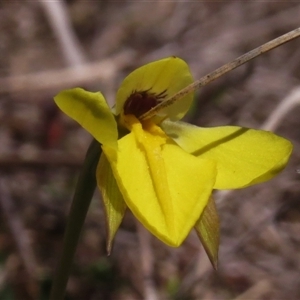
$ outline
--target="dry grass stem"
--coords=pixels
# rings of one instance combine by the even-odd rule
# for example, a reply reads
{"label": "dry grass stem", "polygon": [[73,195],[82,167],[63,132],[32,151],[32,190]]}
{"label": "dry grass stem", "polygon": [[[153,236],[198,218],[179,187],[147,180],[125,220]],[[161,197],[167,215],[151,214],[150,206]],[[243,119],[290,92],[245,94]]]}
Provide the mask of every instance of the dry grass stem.
{"label": "dry grass stem", "polygon": [[213,81],[227,73],[246,63],[260,55],[261,55],[294,39],[298,38],[300,35],[300,27],[283,35],[260,46],[233,60],[233,61],[224,65],[210,73],[197,80],[174,95],[159,104],[144,114],[139,118],[142,120],[149,119],[163,109],[171,105],[177,101],[179,101],[186,95],[191,93]]}
{"label": "dry grass stem", "polygon": [[43,71],[31,74],[0,78],[0,92],[20,93],[29,92],[40,92],[44,90],[54,90],[94,83],[108,84],[116,78],[116,76],[121,69],[127,66],[129,61],[133,58],[133,51],[125,51],[115,56],[97,62],[89,63],[75,67],[71,67],[58,70],[47,71]]}
{"label": "dry grass stem", "polygon": [[296,87],[282,100],[280,102],[273,111],[265,122],[262,124],[261,129],[267,130],[270,131],[275,131],[279,127],[283,120],[287,115],[290,112],[296,107],[294,106],[300,105],[300,87]]}
{"label": "dry grass stem", "polygon": [[[67,9],[65,2],[60,0],[56,1],[47,1],[39,0],[40,4],[44,9],[47,16],[52,29],[58,41],[65,59],[69,66],[74,67],[81,65],[86,63],[86,58],[79,41],[77,37],[74,32]],[[78,72],[80,71],[78,68]]]}

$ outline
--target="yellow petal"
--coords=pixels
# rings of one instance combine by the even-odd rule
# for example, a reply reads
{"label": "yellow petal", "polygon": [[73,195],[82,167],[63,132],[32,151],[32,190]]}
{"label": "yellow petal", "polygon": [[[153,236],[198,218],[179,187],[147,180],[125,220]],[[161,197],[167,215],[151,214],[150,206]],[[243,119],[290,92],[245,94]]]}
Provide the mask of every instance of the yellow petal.
{"label": "yellow petal", "polygon": [[[166,95],[165,100],[194,81],[193,80],[188,65],[181,59],[173,56],[147,64],[135,70],[126,77],[120,87],[117,93],[115,111],[118,116],[122,110],[125,102],[134,91],[148,91],[152,93],[159,94],[166,91]],[[189,108],[193,99],[193,94],[190,94],[162,111],[162,115],[165,115],[173,120],[182,118]]]}
{"label": "yellow petal", "polygon": [[114,237],[123,219],[125,212],[127,206],[126,205],[121,194],[117,185],[110,166],[106,156],[102,154],[99,161],[97,168],[96,174],[97,180],[97,184],[101,192],[106,216],[107,228],[107,250],[108,254],[110,254]]}
{"label": "yellow petal", "polygon": [[186,237],[199,218],[210,196],[215,179],[215,165],[212,161],[200,159],[188,154],[174,144],[164,144],[164,135],[157,136],[143,130],[139,124],[133,126],[133,131],[121,139],[118,144],[118,151],[103,145],[103,150],[111,164],[114,175],[126,203],[133,213],[146,228],[165,243],[171,246],[179,246]]}
{"label": "yellow petal", "polygon": [[214,189],[232,189],[239,188],[266,181],[272,178],[286,166],[288,160],[292,150],[292,145],[289,141],[270,132],[232,126],[228,126],[211,128],[202,128],[181,122],[164,122],[162,125],[163,130],[181,147],[186,151],[196,156],[206,159],[213,159],[217,164],[217,177]]}
{"label": "yellow petal", "polygon": [[217,269],[218,257],[219,244],[220,236],[220,225],[219,218],[215,203],[212,197],[211,197],[200,218],[195,225],[195,229],[199,237],[208,256],[214,268]]}
{"label": "yellow petal", "polygon": [[96,93],[86,91],[80,88],[73,88],[75,89],[66,90],[59,93],[54,99],[59,108],[67,115],[75,120],[95,138],[99,143],[108,145],[111,147],[116,147],[118,135],[117,126],[116,122],[103,96],[100,92],[94,92]]}

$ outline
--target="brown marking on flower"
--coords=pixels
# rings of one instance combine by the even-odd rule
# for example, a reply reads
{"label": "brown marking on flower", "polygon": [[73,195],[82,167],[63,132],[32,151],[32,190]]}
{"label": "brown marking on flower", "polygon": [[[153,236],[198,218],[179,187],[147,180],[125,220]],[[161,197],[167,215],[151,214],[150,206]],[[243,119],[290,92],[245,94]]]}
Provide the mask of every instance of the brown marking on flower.
{"label": "brown marking on flower", "polygon": [[130,96],[129,96],[125,102],[124,107],[124,115],[132,114],[136,116],[137,118],[145,113],[160,103],[166,96],[166,90],[158,94],[152,93],[149,88],[148,90],[142,91],[133,91]]}

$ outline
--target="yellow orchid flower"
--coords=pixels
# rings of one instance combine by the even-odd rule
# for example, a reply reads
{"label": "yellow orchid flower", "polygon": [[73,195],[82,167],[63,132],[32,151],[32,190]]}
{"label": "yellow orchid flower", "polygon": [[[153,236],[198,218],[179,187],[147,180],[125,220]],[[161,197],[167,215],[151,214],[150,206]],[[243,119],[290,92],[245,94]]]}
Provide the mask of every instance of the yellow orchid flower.
{"label": "yellow orchid flower", "polygon": [[210,243],[218,244],[218,239],[209,242],[213,234],[218,235],[218,221],[213,200],[210,200],[213,189],[237,189],[269,180],[285,167],[292,150],[291,142],[270,132],[232,126],[209,128],[202,128],[179,121],[186,113],[193,99],[192,93],[169,106],[165,107],[149,119],[144,120],[141,116],[194,81],[188,66],[182,59],[175,57],[169,57],[140,67],[127,76],[121,85],[116,96],[116,104],[113,110],[109,108],[105,99],[100,92],[94,93],[77,88],[60,92],[55,98],[56,103],[62,111],[75,120],[92,135],[101,145],[103,151],[98,164],[96,175],[99,188],[101,192],[107,217],[108,231],[108,249],[110,250],[114,236],[128,207],[140,222],[153,234],[168,245],[176,247],[182,243],[194,226],[206,248],[211,248]]}

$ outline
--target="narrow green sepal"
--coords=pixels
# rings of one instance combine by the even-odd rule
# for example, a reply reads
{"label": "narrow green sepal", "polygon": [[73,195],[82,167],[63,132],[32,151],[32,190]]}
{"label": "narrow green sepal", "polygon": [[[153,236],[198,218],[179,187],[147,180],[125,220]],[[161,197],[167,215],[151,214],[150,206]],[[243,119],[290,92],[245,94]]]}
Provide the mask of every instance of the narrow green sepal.
{"label": "narrow green sepal", "polygon": [[110,165],[106,157],[103,152],[100,158],[96,172],[97,182],[100,192],[101,190],[103,204],[106,218],[107,242],[107,252],[109,256],[112,249],[114,238],[119,227],[123,219],[127,206],[119,189],[114,176]]}
{"label": "narrow green sepal", "polygon": [[50,300],[63,300],[68,279],[77,245],[79,240],[80,235],[86,216],[90,204],[96,187],[96,169],[100,156],[102,150],[99,143],[94,138],[88,149],[83,166],[78,179],[68,219],[64,238],[62,254],[55,274],[50,296]]}
{"label": "narrow green sepal", "polygon": [[218,255],[220,236],[220,225],[219,218],[215,203],[213,198],[211,197],[200,218],[195,225],[195,229],[210,260],[215,270],[217,269],[218,259]]}

